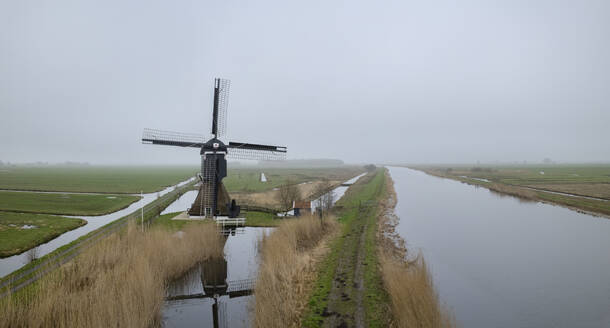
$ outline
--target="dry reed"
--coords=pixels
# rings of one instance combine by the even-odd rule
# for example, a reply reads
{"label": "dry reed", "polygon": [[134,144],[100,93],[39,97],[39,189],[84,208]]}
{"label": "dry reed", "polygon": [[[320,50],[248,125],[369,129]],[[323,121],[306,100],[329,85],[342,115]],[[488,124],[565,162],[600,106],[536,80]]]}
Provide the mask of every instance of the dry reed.
{"label": "dry reed", "polygon": [[316,267],[322,257],[329,249],[324,245],[338,231],[339,224],[333,217],[328,217],[322,220],[316,217],[307,216],[284,222],[269,236],[265,237],[261,243],[261,260],[255,292],[254,314],[253,327],[299,327],[301,315],[305,309],[307,298],[315,278]]}
{"label": "dry reed", "polygon": [[71,262],[41,280],[36,291],[23,299],[6,299],[0,306],[0,327],[146,327],[158,325],[167,282],[185,272],[198,262],[210,256],[216,256],[223,251],[222,238],[213,225],[204,224],[186,226],[183,234],[177,235],[165,230],[156,229],[143,233],[132,225],[123,233],[110,236],[81,254]]}

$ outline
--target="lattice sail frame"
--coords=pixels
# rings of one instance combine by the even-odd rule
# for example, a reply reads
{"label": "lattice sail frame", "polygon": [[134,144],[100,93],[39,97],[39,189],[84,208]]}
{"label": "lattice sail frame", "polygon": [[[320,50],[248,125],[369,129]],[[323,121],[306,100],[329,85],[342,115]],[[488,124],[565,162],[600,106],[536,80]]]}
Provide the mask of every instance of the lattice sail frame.
{"label": "lattice sail frame", "polygon": [[206,138],[204,135],[192,133],[185,133],[153,129],[145,128],[142,135],[142,142],[146,144],[156,144],[154,143],[172,145],[172,143],[181,146],[188,146],[197,148],[202,146],[206,142]]}
{"label": "lattice sail frame", "polygon": [[268,161],[276,160],[286,160],[286,152],[274,151],[257,150],[241,148],[228,148],[227,153],[227,157],[233,159],[258,160],[270,160]]}
{"label": "lattice sail frame", "polygon": [[228,100],[230,88],[230,80],[218,78],[215,82],[215,88],[219,88],[218,97],[218,109],[217,128],[217,132],[216,137],[219,138],[227,135],[227,116]]}

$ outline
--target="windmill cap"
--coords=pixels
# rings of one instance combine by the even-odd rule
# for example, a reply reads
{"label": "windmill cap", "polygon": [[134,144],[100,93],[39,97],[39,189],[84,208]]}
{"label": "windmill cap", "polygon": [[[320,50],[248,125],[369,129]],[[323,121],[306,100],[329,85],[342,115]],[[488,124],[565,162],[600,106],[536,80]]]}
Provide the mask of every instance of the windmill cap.
{"label": "windmill cap", "polygon": [[223,142],[216,138],[213,138],[208,141],[204,144],[203,145],[201,149],[201,154],[204,154],[204,152],[213,151],[221,151],[225,152],[227,151],[227,147]]}

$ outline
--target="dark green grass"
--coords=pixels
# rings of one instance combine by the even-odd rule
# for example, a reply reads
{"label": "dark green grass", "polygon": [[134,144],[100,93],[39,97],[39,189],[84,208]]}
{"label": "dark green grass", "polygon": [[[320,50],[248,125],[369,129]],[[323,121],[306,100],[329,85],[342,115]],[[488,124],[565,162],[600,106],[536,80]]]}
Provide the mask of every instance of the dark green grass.
{"label": "dark green grass", "polygon": [[[0,257],[5,257],[21,253],[27,250],[52,239],[65,232],[86,224],[85,220],[80,219],[46,215],[3,212],[0,211]],[[32,225],[37,227],[30,229],[21,229],[25,225]]]}
{"label": "dark green grass", "polygon": [[[379,271],[375,240],[376,236],[378,203],[383,195],[383,188],[385,179],[383,170],[378,170],[376,174],[362,178],[338,201],[337,206],[342,209],[339,214],[339,221],[343,224],[341,236],[332,243],[330,252],[322,262],[312,294],[309,299],[306,313],[302,322],[304,327],[320,327],[324,321],[323,314],[328,305],[332,284],[340,257],[345,249],[354,249],[358,247],[359,237],[359,231],[364,228],[367,220],[365,239],[364,294],[363,305],[365,309],[365,322],[368,327],[383,327],[388,324],[389,316],[389,300],[387,294],[383,288],[381,275]],[[340,306],[347,307],[344,311],[348,313],[356,310],[355,302],[345,302]],[[363,210],[362,204],[368,202],[371,206]],[[352,282],[349,277],[346,286],[351,286]]]}
{"label": "dark green grass", "polygon": [[208,223],[212,222],[208,220],[204,221],[199,221],[177,220],[171,220],[176,216],[183,212],[175,212],[173,213],[168,213],[160,216],[152,221],[153,226],[163,227],[170,230],[177,231],[183,229],[184,226],[188,224],[199,224]]}
{"label": "dark green grass", "polygon": [[[252,227],[274,227],[280,224],[284,220],[270,213],[251,211],[246,212],[242,212],[241,216],[246,218],[245,226]],[[162,215],[157,218],[153,221],[153,226],[162,226],[171,230],[181,230],[186,224],[193,223],[197,224],[204,223],[210,223],[210,220],[200,221],[176,220],[171,220],[182,212],[175,212]]]}
{"label": "dark green grass", "polygon": [[285,220],[291,220],[288,218],[284,219],[275,215],[271,213],[251,211],[246,212],[241,213],[246,219],[245,225],[252,227],[274,227],[278,225]]}
{"label": "dark green grass", "polygon": [[20,192],[0,191],[0,210],[5,211],[48,214],[73,215],[101,215],[113,212],[126,207],[141,198],[139,196],[121,195],[100,195],[78,194],[65,194],[43,193]]}
{"label": "dark green grass", "polygon": [[11,166],[0,169],[0,189],[46,191],[88,192],[111,193],[125,193],[154,192],[194,176],[199,169],[195,166],[145,166],[139,167],[117,166],[98,166],[66,167],[60,166],[38,167],[15,167]]}
{"label": "dark green grass", "polygon": [[[363,167],[355,166],[346,166],[335,168],[317,168],[313,169],[301,168],[296,169],[292,168],[243,168],[229,169],[228,176],[222,180],[229,192],[257,192],[269,190],[284,184],[289,180],[296,183],[322,179],[337,180],[346,180],[364,171]],[[261,172],[266,174],[267,182],[260,182],[260,176]]]}

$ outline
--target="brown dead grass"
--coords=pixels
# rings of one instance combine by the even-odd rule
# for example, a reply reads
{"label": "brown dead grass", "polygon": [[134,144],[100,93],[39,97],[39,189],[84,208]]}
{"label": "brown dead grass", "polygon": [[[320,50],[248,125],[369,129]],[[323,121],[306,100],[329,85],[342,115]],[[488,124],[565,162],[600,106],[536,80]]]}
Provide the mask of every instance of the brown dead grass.
{"label": "brown dead grass", "polygon": [[143,233],[133,226],[129,227],[125,233],[112,235],[81,254],[71,262],[40,281],[36,291],[23,299],[7,298],[0,306],[0,327],[148,327],[160,324],[160,311],[164,301],[166,283],[172,279],[181,275],[198,262],[210,256],[222,254],[221,237],[214,225],[188,225],[181,237],[164,230],[156,229]]}
{"label": "brown dead grass", "polygon": [[[238,203],[272,208],[279,208],[280,204],[277,200],[277,190],[269,190],[264,192],[244,193],[232,193],[232,197],[235,198]],[[303,199],[311,199],[314,195],[319,185],[326,182],[322,181],[312,181],[311,183],[299,184],[298,186],[300,194]],[[342,181],[329,181],[332,186],[338,186]]]}
{"label": "brown dead grass", "polygon": [[382,202],[382,209],[378,232],[378,245],[379,259],[384,287],[389,296],[392,309],[393,319],[392,326],[399,327],[419,327],[423,328],[444,327],[456,327],[454,320],[450,314],[441,304],[434,287],[432,279],[423,257],[419,254],[407,261],[407,251],[404,241],[395,231],[398,220],[393,211],[396,203],[396,196],[391,178],[386,174],[386,182],[388,198]]}
{"label": "brown dead grass", "polygon": [[255,290],[254,318],[253,327],[299,327],[301,316],[306,307],[307,297],[312,288],[312,284],[316,277],[316,267],[328,250],[326,244],[339,231],[339,223],[332,217],[327,217],[322,221],[316,217],[309,216],[284,222],[269,236],[262,239],[261,248],[262,260],[259,269],[258,278]]}

